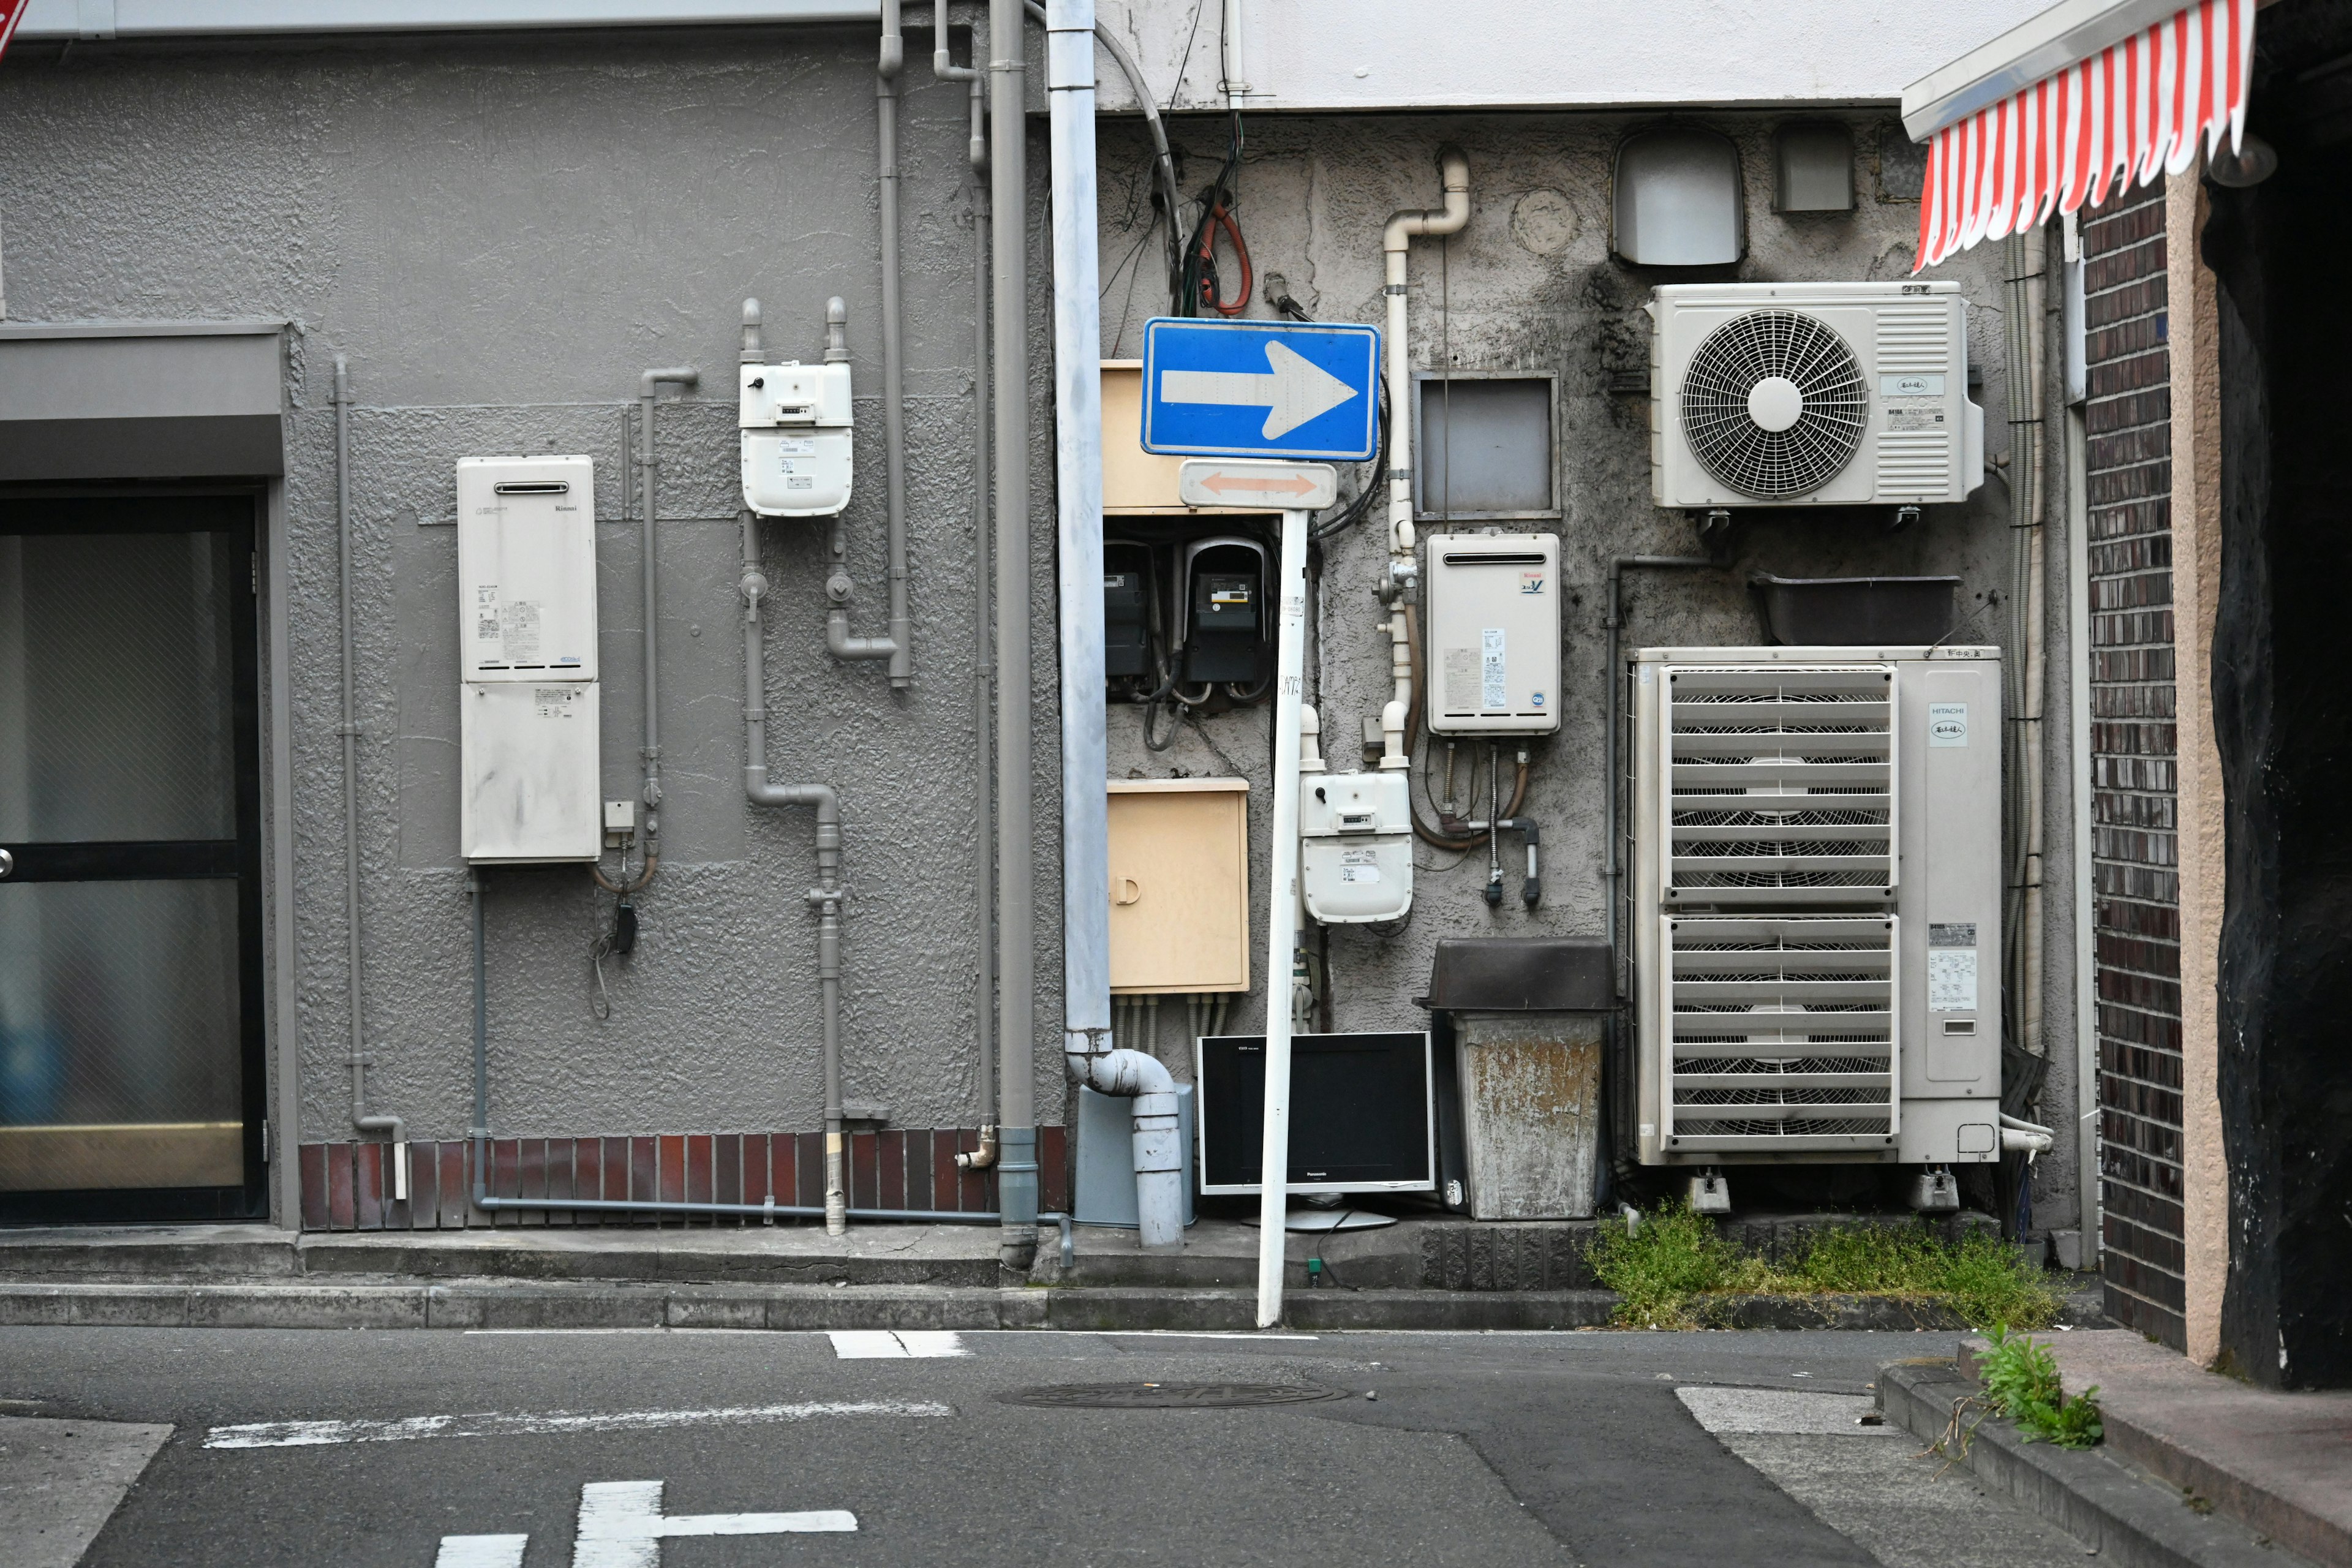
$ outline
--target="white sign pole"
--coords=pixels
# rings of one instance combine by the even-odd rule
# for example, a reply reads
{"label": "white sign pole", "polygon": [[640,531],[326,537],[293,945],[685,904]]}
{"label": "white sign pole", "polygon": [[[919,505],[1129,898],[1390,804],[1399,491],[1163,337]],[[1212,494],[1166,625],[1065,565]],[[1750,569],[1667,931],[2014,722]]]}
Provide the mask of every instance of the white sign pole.
{"label": "white sign pole", "polygon": [[1307,554],[1309,511],[1288,509],[1282,513],[1280,560],[1275,596],[1278,609],[1270,886],[1266,904],[1268,936],[1264,978],[1266,1001],[1262,1184],[1257,1326],[1275,1327],[1281,1320],[1286,1260],[1291,1039],[1290,990],[1298,910],[1298,832]]}

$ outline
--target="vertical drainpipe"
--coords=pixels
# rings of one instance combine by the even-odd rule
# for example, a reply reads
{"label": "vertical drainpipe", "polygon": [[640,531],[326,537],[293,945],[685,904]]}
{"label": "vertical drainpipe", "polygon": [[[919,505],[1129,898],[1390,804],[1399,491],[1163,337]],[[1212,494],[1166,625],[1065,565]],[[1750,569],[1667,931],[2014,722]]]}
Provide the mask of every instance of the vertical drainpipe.
{"label": "vertical drainpipe", "polygon": [[346,356],[339,353],[334,356],[332,398],[335,410],[336,496],[339,545],[341,691],[341,737],[345,854],[345,897],[352,1123],[358,1131],[383,1131],[389,1136],[394,1199],[404,1202],[408,1195],[408,1162],[403,1119],[395,1115],[366,1112],[366,1070],[371,1059],[365,1052],[362,981],[361,868],[356,794],[356,723],[348,426],[351,403]]}
{"label": "vertical drainpipe", "polygon": [[1046,34],[1053,234],[1063,866],[1064,1060],[1071,1080],[1132,1098],[1132,1152],[1142,1246],[1158,1248],[1181,1244],[1181,1164],[1174,1084],[1162,1065],[1136,1052],[1113,1050],[1108,944],[1107,754],[1102,577],[1103,437],[1100,402],[1093,0],[1048,0]]}
{"label": "vertical drainpipe", "polygon": [[1034,1020],[1030,619],[1029,461],[1024,75],[1022,0],[989,0],[989,69],[993,286],[998,820],[1000,1142],[1001,1263],[1024,1271],[1034,1258],[1038,1198],[1034,1087]]}
{"label": "vertical drainpipe", "polygon": [[1053,272],[1063,865],[1064,1055],[1091,1057],[1111,1047],[1108,942],[1107,752],[1102,579],[1102,470],[1092,0],[1048,0],[1046,42]]}
{"label": "vertical drainpipe", "polygon": [[659,809],[662,798],[657,696],[657,658],[656,463],[654,440],[657,392],[663,383],[692,387],[698,383],[698,370],[690,366],[646,369],[640,376],[637,466],[640,497],[644,693],[643,698],[644,734],[642,797],[645,808],[643,837],[645,870],[635,887],[645,886],[659,858]]}

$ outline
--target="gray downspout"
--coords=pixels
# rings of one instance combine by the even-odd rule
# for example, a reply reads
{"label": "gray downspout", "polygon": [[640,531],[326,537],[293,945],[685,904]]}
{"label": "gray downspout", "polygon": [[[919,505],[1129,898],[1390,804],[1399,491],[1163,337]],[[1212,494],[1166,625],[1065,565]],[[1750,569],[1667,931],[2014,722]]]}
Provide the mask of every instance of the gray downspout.
{"label": "gray downspout", "polygon": [[1628,569],[1702,569],[1717,567],[1718,563],[1706,556],[1627,555],[1612,559],[1607,577],[1605,612],[1608,700],[1604,755],[1604,826],[1606,879],[1608,885],[1607,935],[1612,956],[1616,997],[1622,1002],[1626,994],[1619,952],[1622,869],[1619,801],[1621,785],[1619,755],[1625,679],[1620,666],[1620,640],[1622,620],[1621,600],[1622,574]]}
{"label": "gray downspout", "polygon": [[[994,842],[992,837],[995,810],[992,765],[991,602],[992,555],[991,533],[990,235],[984,72],[969,67],[961,73],[971,79],[972,267],[974,293],[974,529],[972,720],[975,745],[975,875],[979,932],[974,1007],[975,1050],[982,1111],[978,1149],[956,1155],[960,1168],[973,1170],[993,1168],[999,1152],[993,1031],[996,984]],[[934,69],[945,64],[944,27]],[[937,0],[943,16],[946,0]]]}
{"label": "gray downspout", "polygon": [[[898,79],[905,60],[899,0],[882,0],[880,40],[876,76],[887,572],[889,630],[882,637],[851,636],[849,612],[855,586],[845,566],[846,535],[840,519],[835,518],[832,534],[834,567],[826,586],[833,605],[827,616],[827,650],[843,660],[887,659],[889,685],[898,690],[912,685],[905,492],[903,383],[903,333],[899,242],[899,176],[898,149]],[[844,341],[830,341],[826,359],[847,358]],[[837,324],[832,310],[837,300],[828,306],[828,327]]]}
{"label": "gray downspout", "polygon": [[348,424],[351,403],[346,357],[339,353],[334,357],[333,401],[335,412],[336,501],[339,549],[341,689],[341,736],[345,865],[349,1053],[352,1126],[362,1132],[384,1132],[390,1141],[394,1199],[405,1202],[408,1195],[408,1163],[403,1119],[392,1114],[370,1114],[366,1110],[366,1071],[371,1059],[365,1051],[362,978],[361,866],[356,795],[356,745],[359,731],[355,715],[354,651]]}
{"label": "gray downspout", "polygon": [[689,387],[698,384],[698,369],[689,366],[646,369],[640,377],[636,460],[640,510],[643,637],[644,727],[642,801],[645,808],[642,869],[635,882],[617,884],[608,881],[600,867],[591,867],[593,878],[608,890],[625,894],[640,890],[653,879],[659,864],[659,810],[661,800],[657,664],[656,459],[654,441],[656,396],[663,383]]}
{"label": "gray downspout", "polygon": [[1000,1200],[1003,1220],[1000,1261],[1024,1272],[1035,1255],[1038,1195],[1034,1088],[1034,915],[1032,792],[1031,586],[1028,407],[1026,139],[1022,0],[989,0],[989,65],[993,284],[996,664],[999,928]]}

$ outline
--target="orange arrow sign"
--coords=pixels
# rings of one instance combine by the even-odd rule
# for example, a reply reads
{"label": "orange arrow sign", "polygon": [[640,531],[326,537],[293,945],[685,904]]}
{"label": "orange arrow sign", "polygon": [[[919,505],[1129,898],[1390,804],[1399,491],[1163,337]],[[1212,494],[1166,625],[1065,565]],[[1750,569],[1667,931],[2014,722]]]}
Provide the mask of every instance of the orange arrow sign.
{"label": "orange arrow sign", "polygon": [[1203,488],[1218,491],[1243,490],[1256,492],[1275,491],[1299,494],[1310,492],[1318,488],[1314,480],[1303,476],[1276,477],[1271,476],[1234,477],[1219,472],[1199,481]]}

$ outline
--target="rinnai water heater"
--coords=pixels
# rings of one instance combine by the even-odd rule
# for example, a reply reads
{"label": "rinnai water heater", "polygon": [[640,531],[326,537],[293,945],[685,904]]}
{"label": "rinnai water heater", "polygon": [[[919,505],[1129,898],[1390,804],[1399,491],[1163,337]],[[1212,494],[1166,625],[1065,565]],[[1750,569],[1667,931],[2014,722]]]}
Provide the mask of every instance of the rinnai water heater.
{"label": "rinnai water heater", "polygon": [[462,855],[471,863],[593,862],[602,847],[595,550],[592,461],[584,456],[468,458],[457,463]]}

